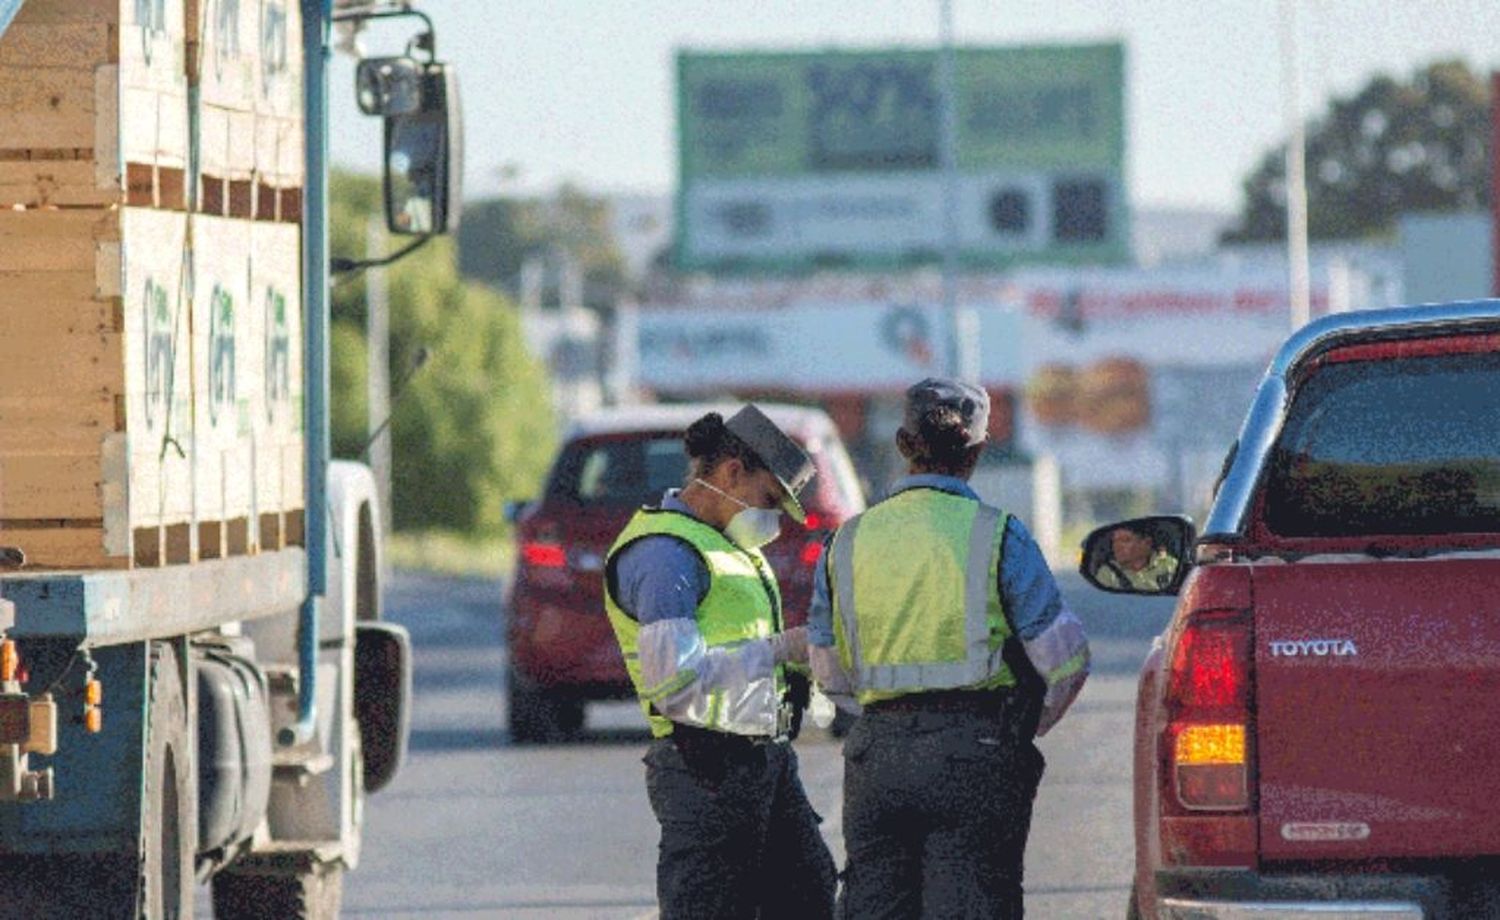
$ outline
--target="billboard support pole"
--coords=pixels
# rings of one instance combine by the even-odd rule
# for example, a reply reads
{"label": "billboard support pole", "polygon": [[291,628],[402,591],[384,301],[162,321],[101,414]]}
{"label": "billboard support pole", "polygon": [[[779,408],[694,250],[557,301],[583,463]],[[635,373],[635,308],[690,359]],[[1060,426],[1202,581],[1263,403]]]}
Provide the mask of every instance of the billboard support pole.
{"label": "billboard support pole", "polygon": [[1310,285],[1307,188],[1305,178],[1305,127],[1301,111],[1300,60],[1298,38],[1298,0],[1280,0],[1280,12],[1283,104],[1288,133],[1285,167],[1287,214],[1287,240],[1289,295],[1292,331],[1298,330],[1310,321]]}
{"label": "billboard support pole", "polygon": [[1492,281],[1492,295],[1500,298],[1500,71],[1491,72],[1491,100],[1490,104],[1491,132],[1490,190]]}
{"label": "billboard support pole", "polygon": [[940,123],[940,159],[943,188],[942,297],[946,326],[946,372],[959,379],[979,383],[979,363],[977,317],[972,315],[972,308],[960,308],[957,295],[959,246],[958,219],[958,182],[956,156],[957,135],[955,53],[953,41],[953,17],[952,0],[939,0],[940,18],[940,47],[938,59],[938,88]]}

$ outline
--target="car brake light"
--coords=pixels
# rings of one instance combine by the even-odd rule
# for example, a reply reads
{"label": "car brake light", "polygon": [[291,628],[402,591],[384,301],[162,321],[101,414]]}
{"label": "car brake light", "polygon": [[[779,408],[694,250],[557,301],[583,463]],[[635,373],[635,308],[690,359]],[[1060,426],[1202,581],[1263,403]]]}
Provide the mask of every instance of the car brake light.
{"label": "car brake light", "polygon": [[523,544],[521,550],[522,560],[526,565],[543,568],[559,568],[566,565],[566,552],[562,545],[550,543],[530,542]]}
{"label": "car brake light", "polygon": [[1193,811],[1237,811],[1249,808],[1250,634],[1248,620],[1237,611],[1207,610],[1191,615],[1177,640],[1172,659],[1166,699],[1168,718],[1166,733],[1168,768],[1176,798],[1183,808]]}
{"label": "car brake light", "polygon": [[810,512],[806,514],[803,524],[804,528],[809,531],[814,531],[824,529],[825,522],[820,514]]}
{"label": "car brake light", "polygon": [[800,560],[803,565],[812,566],[816,565],[822,556],[823,546],[822,541],[812,540],[805,543],[800,554]]}

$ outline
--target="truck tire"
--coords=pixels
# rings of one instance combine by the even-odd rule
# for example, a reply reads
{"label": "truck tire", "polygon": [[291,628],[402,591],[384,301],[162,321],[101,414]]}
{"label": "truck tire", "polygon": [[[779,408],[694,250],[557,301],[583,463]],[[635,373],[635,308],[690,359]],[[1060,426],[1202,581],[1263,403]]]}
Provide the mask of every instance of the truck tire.
{"label": "truck tire", "polygon": [[1142,920],[1142,914],[1139,907],[1136,884],[1133,881],[1130,891],[1126,915],[1126,920]]}
{"label": "truck tire", "polygon": [[197,837],[196,814],[197,802],[196,773],[176,652],[170,643],[156,641],[151,648],[145,780],[140,915],[146,920],[188,920],[192,917],[195,884],[194,861]]}
{"label": "truck tire", "polygon": [[29,920],[73,920],[80,917],[97,917],[101,920],[136,920],[139,914],[137,878],[139,873],[136,857],[84,856],[70,854],[54,856],[7,856],[0,860],[0,904],[6,917],[23,917]]}
{"label": "truck tire", "polygon": [[584,705],[582,701],[561,699],[517,673],[514,669],[507,670],[508,710],[508,726],[512,744],[543,743],[560,740],[579,731],[584,723]]}
{"label": "truck tire", "polygon": [[212,882],[212,901],[215,920],[256,920],[260,918],[277,918],[281,920],[337,920],[341,904],[343,868],[338,865],[328,865],[312,871],[296,874],[244,874],[228,871],[216,875]]}

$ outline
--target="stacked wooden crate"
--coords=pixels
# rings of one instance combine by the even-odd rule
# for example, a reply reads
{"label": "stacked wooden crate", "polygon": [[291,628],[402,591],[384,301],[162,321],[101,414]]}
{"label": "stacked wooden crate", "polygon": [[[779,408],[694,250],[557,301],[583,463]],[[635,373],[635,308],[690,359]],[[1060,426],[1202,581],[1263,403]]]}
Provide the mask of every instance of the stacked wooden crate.
{"label": "stacked wooden crate", "polygon": [[300,26],[297,0],[30,0],[0,40],[0,545],[21,547],[34,567],[121,567],[171,565],[300,543],[302,503],[300,221],[302,185]]}

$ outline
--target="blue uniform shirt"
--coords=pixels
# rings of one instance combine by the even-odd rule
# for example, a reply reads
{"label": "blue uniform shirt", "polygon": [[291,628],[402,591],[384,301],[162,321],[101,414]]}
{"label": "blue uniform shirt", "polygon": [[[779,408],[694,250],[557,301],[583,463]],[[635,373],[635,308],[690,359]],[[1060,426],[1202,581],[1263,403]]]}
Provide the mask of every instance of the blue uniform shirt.
{"label": "blue uniform shirt", "polygon": [[[1008,517],[998,575],[999,591],[1003,606],[1018,637],[1024,641],[1035,638],[1053,624],[1063,609],[1059,589],[1038,546],[1022,523],[1013,515]],[[814,646],[829,647],[835,644],[830,587],[824,557],[819,557],[808,619],[809,642]],[[932,488],[978,501],[978,497],[964,480],[955,477],[931,474],[918,474],[904,477],[896,482],[890,492],[891,496],[912,488]],[[827,554],[828,546],[825,542],[823,554]]]}
{"label": "blue uniform shirt", "polygon": [[[669,619],[694,619],[698,605],[710,589],[710,575],[699,553],[681,540],[670,536],[656,535],[641,538],[621,552],[615,564],[616,600],[623,611],[642,625]],[[686,503],[682,501],[676,489],[666,491],[659,506],[664,510],[682,513],[698,519]]]}

